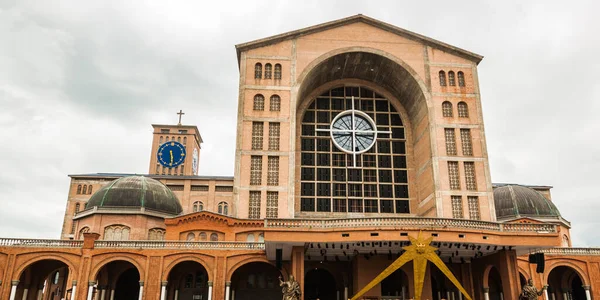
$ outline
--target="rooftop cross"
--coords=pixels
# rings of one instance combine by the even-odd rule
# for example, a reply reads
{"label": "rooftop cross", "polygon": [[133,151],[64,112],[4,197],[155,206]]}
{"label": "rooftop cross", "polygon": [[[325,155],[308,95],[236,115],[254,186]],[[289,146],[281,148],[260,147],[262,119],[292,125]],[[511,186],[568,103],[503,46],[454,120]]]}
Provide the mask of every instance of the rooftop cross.
{"label": "rooftop cross", "polygon": [[181,122],[182,115],[186,114],[184,113],[183,112],[180,108],[180,110],[177,114],[179,115],[179,120],[178,124],[179,126],[182,125]]}

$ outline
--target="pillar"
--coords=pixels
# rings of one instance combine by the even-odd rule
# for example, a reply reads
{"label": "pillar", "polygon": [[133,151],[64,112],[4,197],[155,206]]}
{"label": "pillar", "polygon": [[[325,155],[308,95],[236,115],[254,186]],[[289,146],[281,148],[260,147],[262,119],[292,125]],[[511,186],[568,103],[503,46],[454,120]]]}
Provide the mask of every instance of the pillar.
{"label": "pillar", "polygon": [[348,288],[346,285],[344,288],[344,299],[342,300],[346,300],[349,299],[348,296]]}
{"label": "pillar", "polygon": [[[290,272],[298,283],[300,287],[302,293],[299,300],[304,300],[304,246],[294,246],[292,247],[291,260],[291,270]],[[344,299],[348,299],[346,294]]]}
{"label": "pillar", "polygon": [[451,300],[451,295],[450,291],[447,291],[446,294],[446,298],[447,300]]}
{"label": "pillar", "polygon": [[[138,300],[142,300],[143,298],[144,283],[143,281],[139,281],[139,287],[140,285],[139,291]],[[111,293],[111,299],[109,300],[113,300],[114,293],[114,289]]]}
{"label": "pillar", "polygon": [[[166,300],[166,287],[168,282],[166,281],[162,281],[161,284],[161,294],[160,299],[162,300]],[[210,299],[210,296],[209,297]]]}
{"label": "pillar", "polygon": [[36,300],[41,300],[43,295],[43,288],[44,288],[43,284],[39,286],[37,291]]}
{"label": "pillar", "polygon": [[212,300],[212,293],[213,283],[212,281],[208,281],[208,295],[207,300]]}
{"label": "pillar", "polygon": [[336,300],[340,300],[340,292],[338,289],[336,292]]}
{"label": "pillar", "polygon": [[72,287],[70,300],[75,300],[76,298],[76,292],[77,280],[73,280],[72,283]]}
{"label": "pillar", "polygon": [[584,288],[586,296],[586,300],[591,300],[590,287],[589,285],[583,285],[582,287]]}
{"label": "pillar", "polygon": [[105,300],[106,289],[107,287],[105,286],[104,287],[103,286],[101,290],[101,294],[100,298],[101,300]]}
{"label": "pillar", "polygon": [[22,299],[22,300],[26,300],[27,298],[28,293],[29,289],[28,288],[24,288]]}
{"label": "pillar", "polygon": [[12,284],[11,289],[10,296],[9,300],[15,300],[17,287],[19,283],[19,280],[14,280],[10,283]]}
{"label": "pillar", "polygon": [[490,300],[489,295],[489,287],[485,287],[483,288],[484,292],[484,300]]}
{"label": "pillar", "polygon": [[231,295],[231,300],[235,300],[235,290],[232,290]]}
{"label": "pillar", "polygon": [[230,289],[231,283],[230,281],[226,281],[225,284],[225,300],[229,300],[230,298]]}
{"label": "pillar", "polygon": [[110,295],[110,300],[114,300],[114,296],[115,292],[114,287],[112,290],[111,288]]}
{"label": "pillar", "polygon": [[546,300],[550,300],[548,293],[548,292],[547,288],[543,288],[544,298]]}
{"label": "pillar", "polygon": [[504,296],[503,292],[500,292],[500,300],[504,300]]}
{"label": "pillar", "polygon": [[176,288],[174,296],[174,300],[178,300],[178,294],[179,290],[177,289]]}
{"label": "pillar", "polygon": [[568,299],[568,289],[562,289],[563,295],[563,299],[566,300]]}
{"label": "pillar", "polygon": [[93,281],[89,281],[88,284],[88,291],[87,300],[92,300],[94,285],[97,284]]}

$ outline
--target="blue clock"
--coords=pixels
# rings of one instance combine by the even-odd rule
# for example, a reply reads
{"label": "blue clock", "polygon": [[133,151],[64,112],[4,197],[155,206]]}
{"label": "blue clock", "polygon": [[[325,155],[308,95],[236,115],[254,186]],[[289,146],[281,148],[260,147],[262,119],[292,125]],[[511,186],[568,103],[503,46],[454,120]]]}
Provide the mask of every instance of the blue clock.
{"label": "blue clock", "polygon": [[186,153],[185,147],[181,143],[173,141],[168,141],[161,145],[158,150],[157,156],[159,163],[165,167],[170,168],[176,167],[183,163],[185,159]]}

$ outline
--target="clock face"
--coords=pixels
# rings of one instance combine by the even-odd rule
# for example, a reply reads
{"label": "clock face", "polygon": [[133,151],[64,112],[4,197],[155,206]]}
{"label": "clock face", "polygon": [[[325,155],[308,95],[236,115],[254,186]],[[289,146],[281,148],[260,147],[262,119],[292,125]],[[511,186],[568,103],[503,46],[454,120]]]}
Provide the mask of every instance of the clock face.
{"label": "clock face", "polygon": [[168,168],[176,167],[183,163],[185,159],[186,153],[185,147],[181,143],[173,141],[169,141],[161,145],[158,150],[157,157],[160,164]]}
{"label": "clock face", "polygon": [[341,112],[333,121],[331,125],[331,136],[336,146],[341,150],[348,153],[362,153],[367,151],[374,145],[377,132],[373,120],[366,114],[360,111],[350,111]]}

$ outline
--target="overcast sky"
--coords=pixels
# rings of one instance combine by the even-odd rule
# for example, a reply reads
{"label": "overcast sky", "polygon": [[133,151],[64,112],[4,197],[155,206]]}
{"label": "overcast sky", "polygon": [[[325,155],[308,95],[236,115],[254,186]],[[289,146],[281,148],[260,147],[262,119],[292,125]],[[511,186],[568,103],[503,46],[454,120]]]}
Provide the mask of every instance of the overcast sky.
{"label": "overcast sky", "polygon": [[600,68],[599,5],[593,1],[445,1],[421,3],[426,1],[122,1],[23,1],[0,0],[0,138],[3,142],[0,148],[0,237],[59,238],[69,185],[68,174],[103,172],[148,173],[152,123],[176,123],[179,108],[185,111],[184,124],[197,124],[204,139],[200,167],[201,175],[233,175],[235,132],[239,73],[234,45],[360,13],[486,56],[478,67],[492,181],[553,186],[552,197],[564,217],[572,222],[572,238],[574,246],[600,246],[600,196],[598,192],[600,161]]}

